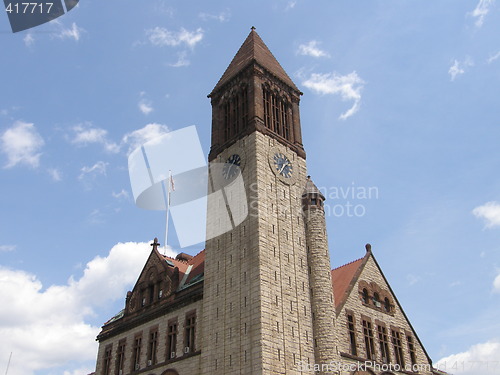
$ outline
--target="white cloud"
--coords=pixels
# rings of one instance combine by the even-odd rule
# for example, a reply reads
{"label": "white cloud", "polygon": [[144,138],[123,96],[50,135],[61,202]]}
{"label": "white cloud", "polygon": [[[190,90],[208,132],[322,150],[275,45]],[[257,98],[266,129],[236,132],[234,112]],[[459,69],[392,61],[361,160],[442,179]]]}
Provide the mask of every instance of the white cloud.
{"label": "white cloud", "polygon": [[95,370],[95,367],[81,367],[77,369],[72,371],[64,371],[63,375],[87,375],[91,373]]}
{"label": "white cloud", "polygon": [[458,60],[455,60],[453,65],[450,68],[448,72],[449,73],[451,77],[451,81],[454,81],[457,75],[460,75],[465,73],[465,72],[462,67],[461,69]]}
{"label": "white cloud", "polygon": [[487,342],[474,345],[470,347],[467,351],[456,354],[440,359],[435,365],[437,369],[458,375],[472,375],[483,374],[500,375],[500,366],[498,366],[498,360],[500,357],[500,341],[497,339],[493,339]]}
{"label": "white cloud", "polygon": [[82,32],[84,32],[84,29],[77,26],[75,22],[73,22],[71,27],[70,28],[66,28],[59,22],[56,24],[60,25],[60,30],[56,33],[52,34],[56,37],[60,39],[72,39],[76,41],[79,41]]}
{"label": "white cloud", "polygon": [[472,212],[476,217],[484,219],[485,223],[486,223],[486,227],[490,228],[496,226],[500,226],[500,203],[495,201],[491,201],[481,206],[474,208]]}
{"label": "white cloud", "polygon": [[495,278],[493,282],[494,293],[495,292],[500,293],[500,272]]}
{"label": "white cloud", "polygon": [[89,167],[85,166],[81,168],[81,173],[78,178],[81,180],[87,175],[91,174],[95,176],[96,175],[106,175],[106,170],[108,163],[101,161],[97,161],[94,165]]}
{"label": "white cloud", "polygon": [[0,245],[0,252],[7,252],[14,251],[16,248],[16,246],[14,245]]}
{"label": "white cloud", "polygon": [[324,51],[319,48],[318,47],[319,42],[315,40],[313,40],[308,43],[299,45],[298,52],[298,54],[307,56],[318,57],[327,57],[330,55]]}
{"label": "white cloud", "polygon": [[73,127],[74,136],[71,140],[72,144],[83,145],[87,145],[93,143],[102,144],[106,151],[110,152],[115,153],[119,152],[120,148],[117,144],[108,140],[107,137],[108,132],[104,129],[95,127],[90,123],[86,122]]}
{"label": "white cloud", "polygon": [[58,169],[54,168],[48,168],[47,171],[54,181],[58,182],[62,180],[61,172]]}
{"label": "white cloud", "polygon": [[161,136],[169,132],[169,128],[165,125],[155,123],[151,123],[142,128],[126,134],[123,138],[122,142],[129,145],[129,149],[128,153],[132,152],[132,151],[146,142]]}
{"label": "white cloud", "polygon": [[298,1],[289,1],[286,6],[285,9],[285,10],[289,10],[294,8],[296,6],[297,2]]}
{"label": "white cloud", "polygon": [[410,286],[412,286],[419,282],[422,279],[420,278],[422,277],[411,274],[408,274],[406,277]]}
{"label": "white cloud", "polygon": [[35,168],[39,166],[41,153],[39,152],[45,143],[43,139],[37,131],[33,123],[28,123],[21,121],[16,121],[13,126],[5,131],[0,137],[0,150],[6,155],[8,160],[4,168],[10,168],[15,166],[18,164],[25,164]]}
{"label": "white cloud", "polygon": [[[89,215],[88,216],[87,221],[89,224],[96,225],[103,224],[106,222],[105,215],[101,210],[97,209],[93,209]],[[87,186],[88,189],[91,186]]]}
{"label": "white cloud", "polygon": [[97,128],[90,128],[88,124],[86,125],[78,125],[73,128],[75,132],[75,136],[72,141],[72,143],[78,144],[97,143],[101,143],[105,142],[106,134],[107,136],[107,131],[103,129]]}
{"label": "white cloud", "polygon": [[150,42],[155,46],[178,46],[183,44],[192,48],[203,39],[204,31],[200,28],[194,31],[189,31],[183,28],[176,32],[160,27],[155,27],[155,28],[147,30],[146,33]]}
{"label": "white cloud", "polygon": [[462,62],[458,60],[454,60],[454,61],[453,65],[449,68],[448,74],[449,72],[451,81],[455,80],[457,76],[462,75],[466,72],[466,68],[470,67],[474,65],[474,63],[470,57],[466,57]]}
{"label": "white cloud", "polygon": [[126,199],[129,197],[129,193],[125,190],[123,189],[118,193],[112,192],[112,196],[117,199],[123,198]]}
{"label": "white cloud", "polygon": [[143,114],[147,115],[155,109],[152,107],[152,103],[148,100],[143,98],[139,101],[138,106],[140,110]]}
{"label": "white cloud", "polygon": [[169,6],[163,1],[162,2],[156,3],[154,7],[156,13],[162,14],[166,15],[170,17],[174,17],[175,13],[175,9],[173,7]]}
{"label": "white cloud", "polygon": [[199,13],[198,17],[205,21],[214,20],[221,22],[225,22],[229,21],[231,15],[229,11],[225,11],[218,13],[220,14],[204,13]]}
{"label": "white cloud", "polygon": [[498,59],[499,57],[500,59],[500,51],[498,52],[494,55],[490,56],[487,60],[487,63],[490,64],[494,61]]}
{"label": "white cloud", "polygon": [[475,23],[476,27],[480,27],[483,25],[485,16],[489,13],[490,7],[494,4],[494,0],[479,0],[478,4],[477,4],[475,9],[469,14],[476,19]]}
{"label": "white cloud", "polygon": [[26,46],[29,47],[34,44],[35,40],[35,39],[32,34],[33,33],[27,33],[23,40]]}
{"label": "white cloud", "polygon": [[169,66],[174,67],[180,67],[189,66],[190,64],[190,62],[187,58],[186,60],[186,55],[187,55],[186,51],[182,51],[179,55],[177,62],[173,63],[174,64],[169,64]]}
{"label": "white cloud", "polygon": [[363,88],[365,83],[355,72],[345,75],[338,75],[336,72],[323,74],[317,73],[311,74],[310,78],[306,79],[302,84],[318,94],[340,94],[343,101],[355,101],[351,108],[339,116],[339,119],[344,120],[356,113],[359,109],[361,100],[361,91]]}
{"label": "white cloud", "polygon": [[[13,353],[13,357],[9,370],[9,375],[31,375],[41,370],[67,365],[69,362],[77,364],[95,360],[97,347],[95,338],[100,328],[87,323],[87,318],[95,316],[100,308],[122,299],[135,282],[151,250],[149,243],[130,243],[116,244],[106,257],[97,256],[87,264],[82,276],[77,279],[70,277],[67,283],[62,285],[51,285],[46,289],[36,276],[27,272],[0,267],[0,298],[2,305],[0,312],[0,353]],[[83,374],[84,368],[67,370],[64,374]],[[175,253],[168,249],[168,255],[175,256]]]}

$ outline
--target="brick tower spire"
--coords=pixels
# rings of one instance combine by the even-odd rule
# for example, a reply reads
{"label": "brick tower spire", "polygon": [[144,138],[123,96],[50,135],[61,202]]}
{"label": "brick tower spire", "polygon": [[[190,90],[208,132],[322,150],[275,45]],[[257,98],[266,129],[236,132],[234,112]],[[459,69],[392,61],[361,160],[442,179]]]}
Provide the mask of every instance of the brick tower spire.
{"label": "brick tower spire", "polygon": [[[299,108],[299,101],[302,94],[270,51],[253,27],[251,31],[212,91],[208,96],[211,100],[212,106],[212,144],[209,156],[211,162],[221,151],[240,139],[256,130],[273,137],[280,142],[292,148],[300,155],[305,158],[305,154],[302,143]],[[262,84],[267,85],[266,90],[262,90]]]}

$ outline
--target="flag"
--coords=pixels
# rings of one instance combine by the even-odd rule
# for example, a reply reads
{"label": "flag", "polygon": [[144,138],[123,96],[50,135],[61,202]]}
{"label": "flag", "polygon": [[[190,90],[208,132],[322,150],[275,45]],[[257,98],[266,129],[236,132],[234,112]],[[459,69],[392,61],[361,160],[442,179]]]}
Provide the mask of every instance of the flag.
{"label": "flag", "polygon": [[174,181],[171,171],[169,171],[169,192],[171,192],[175,191],[175,188]]}

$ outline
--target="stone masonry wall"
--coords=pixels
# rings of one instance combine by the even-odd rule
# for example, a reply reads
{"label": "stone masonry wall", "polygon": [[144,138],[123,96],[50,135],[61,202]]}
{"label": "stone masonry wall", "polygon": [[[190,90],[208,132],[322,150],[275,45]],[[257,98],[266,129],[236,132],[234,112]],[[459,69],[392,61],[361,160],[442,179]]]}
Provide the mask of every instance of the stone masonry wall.
{"label": "stone masonry wall", "polygon": [[[374,336],[376,362],[381,366],[382,360],[377,331],[378,324],[386,327],[389,341],[389,353],[393,365],[395,356],[391,333],[391,327],[395,327],[400,333],[404,357],[404,362],[410,372],[412,370],[407,337],[407,333],[412,337],[417,361],[417,369],[420,374],[433,374],[430,370],[431,365],[428,360],[409,323],[404,316],[402,310],[395,301],[397,300],[392,296],[393,305],[390,313],[384,312],[384,308],[376,308],[371,298],[368,304],[363,304],[359,290],[359,284],[364,281],[368,283],[374,283],[383,290],[389,291],[389,288],[372,257],[370,256],[358,280],[354,286],[345,304],[338,317],[337,328],[339,343],[339,350],[343,353],[350,353],[350,340],[347,327],[347,314],[350,313],[354,314],[357,349],[357,358],[343,356],[342,363],[348,363],[355,364],[359,361],[365,362],[366,358],[366,350],[363,333],[362,321],[363,317],[370,319],[372,324]],[[371,369],[377,374],[383,373],[383,368],[377,367]],[[393,366],[389,368],[393,373],[402,374],[402,371],[395,371],[396,368]],[[342,372],[343,375],[349,372]]]}
{"label": "stone masonry wall", "polygon": [[[99,345],[97,362],[96,367],[96,375],[100,375],[104,374],[104,358],[106,349],[111,345],[112,355],[110,374],[116,374],[117,356],[118,343],[124,339],[126,340],[124,370],[123,375],[132,374],[160,374],[168,369],[175,369],[181,375],[192,375],[199,374],[200,360],[200,355],[194,354],[184,355],[184,346],[185,318],[186,314],[195,311],[197,319],[196,328],[197,333],[195,337],[195,349],[197,353],[200,348],[201,343],[200,336],[200,314],[202,301],[198,301],[166,315],[160,317],[103,341]],[[177,354],[175,359],[167,361],[167,337],[168,321],[177,317],[178,327],[176,351]],[[150,329],[158,326],[157,363],[150,366],[147,365],[148,345]],[[133,350],[134,340],[137,335],[142,333],[142,340],[140,366],[138,371],[132,370],[133,363]]]}

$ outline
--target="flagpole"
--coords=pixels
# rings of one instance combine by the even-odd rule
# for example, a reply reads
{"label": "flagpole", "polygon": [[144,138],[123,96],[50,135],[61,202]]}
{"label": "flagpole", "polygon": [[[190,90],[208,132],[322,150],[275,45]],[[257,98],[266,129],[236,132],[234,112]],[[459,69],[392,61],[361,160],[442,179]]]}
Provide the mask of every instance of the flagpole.
{"label": "flagpole", "polygon": [[12,352],[11,351],[9,358],[7,366],[5,373],[5,375],[7,375],[10,365],[12,356]]}
{"label": "flagpole", "polygon": [[162,255],[166,255],[166,253],[168,237],[169,217],[170,199],[172,184],[172,175],[171,170],[169,170],[168,183],[166,211],[166,224],[165,235],[164,250],[164,254]]}

